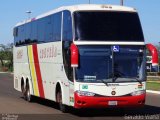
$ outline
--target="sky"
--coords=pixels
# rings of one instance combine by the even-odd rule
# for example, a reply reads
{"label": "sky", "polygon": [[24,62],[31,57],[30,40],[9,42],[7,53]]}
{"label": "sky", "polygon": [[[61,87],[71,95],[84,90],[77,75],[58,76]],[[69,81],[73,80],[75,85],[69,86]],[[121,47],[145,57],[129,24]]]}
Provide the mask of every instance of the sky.
{"label": "sky", "polygon": [[[12,34],[13,29],[16,24],[17,23],[24,20],[28,18],[28,13],[27,15],[26,11],[32,11],[31,17],[35,17],[39,15],[49,11],[56,8],[63,6],[79,4],[88,4],[89,2],[88,3],[89,0],[1,0],[0,7],[0,44],[4,44],[13,43],[14,38],[13,37],[13,32]],[[160,41],[160,0],[124,0],[124,5],[127,6],[136,8],[138,11],[142,26],[145,39],[146,43],[158,44]],[[113,4],[115,5],[120,4],[120,0],[90,0],[92,4]]]}

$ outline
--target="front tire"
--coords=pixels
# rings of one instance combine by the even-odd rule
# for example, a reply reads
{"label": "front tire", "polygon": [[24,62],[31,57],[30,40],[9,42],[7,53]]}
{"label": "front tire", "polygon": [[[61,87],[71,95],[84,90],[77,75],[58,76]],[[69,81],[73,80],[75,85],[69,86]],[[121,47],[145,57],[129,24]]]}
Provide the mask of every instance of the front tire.
{"label": "front tire", "polygon": [[57,92],[56,96],[56,100],[59,105],[59,109],[64,113],[68,112],[68,110],[67,106],[62,103],[62,94],[61,89]]}

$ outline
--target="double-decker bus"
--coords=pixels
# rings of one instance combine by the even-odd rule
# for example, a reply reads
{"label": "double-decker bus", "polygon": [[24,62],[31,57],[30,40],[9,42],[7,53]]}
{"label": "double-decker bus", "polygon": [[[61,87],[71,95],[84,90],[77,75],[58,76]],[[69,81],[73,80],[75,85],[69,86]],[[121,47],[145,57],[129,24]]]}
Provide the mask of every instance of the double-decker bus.
{"label": "double-decker bus", "polygon": [[14,88],[19,91],[21,91],[24,97],[27,101],[31,101],[34,95],[35,96],[54,101],[58,103],[63,113],[67,110],[67,106],[71,106],[75,108],[95,108],[118,107],[139,107],[145,105],[146,85],[146,74],[145,72],[146,62],[145,43],[140,21],[136,9],[128,7],[112,5],[75,5],[73,6],[68,6],[59,8],[26,21],[17,24],[14,29]]}

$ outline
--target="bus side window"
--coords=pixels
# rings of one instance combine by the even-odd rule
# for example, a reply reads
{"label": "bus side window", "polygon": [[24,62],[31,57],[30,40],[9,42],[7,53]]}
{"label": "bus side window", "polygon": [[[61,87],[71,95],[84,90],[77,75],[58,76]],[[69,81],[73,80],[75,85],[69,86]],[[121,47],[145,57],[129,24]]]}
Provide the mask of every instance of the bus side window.
{"label": "bus side window", "polygon": [[16,37],[18,36],[18,27],[17,27],[15,28],[14,28],[13,32],[13,36]]}
{"label": "bus side window", "polygon": [[18,27],[17,36],[16,38],[15,36],[15,45],[18,46],[23,45],[24,44],[25,34],[24,29],[24,25],[22,25]]}
{"label": "bus side window", "polygon": [[64,12],[63,17],[63,41],[72,41],[73,37],[72,32],[72,22],[71,13],[68,11],[64,11],[63,14]]}
{"label": "bus side window", "polygon": [[45,39],[44,40],[45,32],[45,18],[43,18],[39,20],[38,21],[37,25],[38,23],[37,27],[38,26],[37,30],[38,28],[38,35],[37,38],[38,36],[38,41],[39,43],[44,42],[46,41],[44,41]]}
{"label": "bus side window", "polygon": [[31,42],[31,38],[30,40],[31,36],[31,23],[26,23],[28,24],[25,24],[24,28],[25,26],[25,38],[23,42],[23,44],[30,44]]}
{"label": "bus side window", "polygon": [[73,69],[71,67],[70,50],[70,46],[72,42],[72,35],[73,37],[72,32],[72,24],[71,13],[68,11],[64,11],[63,14],[63,34],[62,36],[63,40],[62,44],[63,42],[63,62],[65,70],[67,76],[70,81],[73,81]]}
{"label": "bus side window", "polygon": [[70,48],[71,42],[69,41],[65,41],[61,42],[63,43],[63,50],[62,48],[63,54],[63,62],[65,71],[67,76],[70,81],[73,81],[73,70],[71,66],[71,55]]}
{"label": "bus side window", "polygon": [[51,23],[52,21],[51,25],[52,23],[52,29],[51,27],[52,31],[52,41],[61,41],[61,26],[62,16],[62,12],[58,12],[60,13],[53,14],[52,18],[51,16]]}
{"label": "bus side window", "polygon": [[46,18],[45,27],[45,38],[46,42],[51,42],[53,37],[52,32],[52,27],[51,16],[47,16]]}
{"label": "bus side window", "polygon": [[18,36],[18,27],[14,28],[13,30],[14,42],[15,46],[17,46]]}
{"label": "bus side window", "polygon": [[30,24],[32,24],[31,27],[31,38],[30,38],[32,42],[32,43],[36,43],[38,40],[38,32],[37,34],[38,31],[37,26],[38,28],[37,23],[37,21],[34,21]]}

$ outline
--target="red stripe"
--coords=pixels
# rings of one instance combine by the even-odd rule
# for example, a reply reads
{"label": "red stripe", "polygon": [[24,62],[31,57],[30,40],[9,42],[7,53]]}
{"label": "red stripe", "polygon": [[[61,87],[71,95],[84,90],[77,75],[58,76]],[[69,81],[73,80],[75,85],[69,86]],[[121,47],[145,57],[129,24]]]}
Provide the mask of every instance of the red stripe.
{"label": "red stripe", "polygon": [[33,54],[35,66],[36,73],[38,85],[40,96],[40,97],[45,98],[44,94],[44,90],[42,80],[41,72],[39,63],[38,54],[37,45],[35,44],[33,45],[32,46],[33,50]]}

